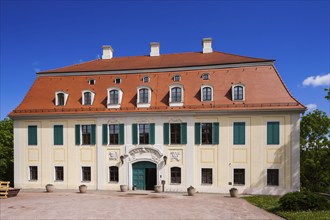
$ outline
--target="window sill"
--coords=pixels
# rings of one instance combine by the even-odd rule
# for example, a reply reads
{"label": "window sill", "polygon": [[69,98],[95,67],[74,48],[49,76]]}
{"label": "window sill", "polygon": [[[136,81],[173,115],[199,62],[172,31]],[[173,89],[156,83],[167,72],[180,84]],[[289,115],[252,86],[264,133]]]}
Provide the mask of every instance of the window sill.
{"label": "window sill", "polygon": [[121,105],[119,104],[107,104],[107,108],[111,109],[115,109],[120,108]]}
{"label": "window sill", "polygon": [[265,185],[268,187],[279,187],[279,185]]}
{"label": "window sill", "polygon": [[81,183],[91,183],[90,179],[89,181],[87,180],[83,181],[85,180],[81,181]]}
{"label": "window sill", "polygon": [[233,186],[245,186],[245,184],[233,184]]}
{"label": "window sill", "polygon": [[177,186],[181,185],[181,183],[170,183],[170,185]]}
{"label": "window sill", "polygon": [[179,107],[183,106],[184,103],[182,102],[170,102],[169,105],[171,107]]}
{"label": "window sill", "polygon": [[150,103],[137,103],[137,108],[148,108],[152,105]]}
{"label": "window sill", "polygon": [[118,184],[120,182],[118,181],[109,181],[108,184]]}
{"label": "window sill", "polygon": [[64,180],[55,180],[53,181],[59,183],[64,182]]}
{"label": "window sill", "polygon": [[214,184],[212,183],[201,183],[201,186],[212,186]]}

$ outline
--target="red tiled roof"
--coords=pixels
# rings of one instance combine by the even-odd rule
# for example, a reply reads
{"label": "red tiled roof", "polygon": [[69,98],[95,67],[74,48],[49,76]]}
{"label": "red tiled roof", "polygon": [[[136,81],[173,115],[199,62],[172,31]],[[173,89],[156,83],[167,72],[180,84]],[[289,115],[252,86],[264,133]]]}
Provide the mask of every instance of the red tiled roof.
{"label": "red tiled roof", "polygon": [[[158,112],[181,111],[233,111],[238,110],[242,111],[255,110],[295,110],[302,111],[306,108],[292,97],[282,81],[273,65],[266,64],[261,66],[249,66],[233,68],[215,69],[208,69],[207,71],[210,75],[210,80],[202,80],[201,75],[206,72],[202,70],[195,70],[171,72],[155,72],[136,74],[124,74],[126,73],[106,75],[65,76],[65,74],[58,76],[39,75],[28,93],[22,102],[10,115],[12,117],[21,116],[44,115],[59,115],[101,113],[132,112]],[[175,83],[172,78],[175,74],[180,74],[181,78],[179,84],[183,85],[184,91],[184,106],[180,107],[170,107],[168,102],[169,98],[169,86]],[[151,104],[151,108],[136,108],[136,102],[137,86],[147,85],[152,89]],[[114,86],[119,87],[123,92],[122,104],[120,109],[107,109],[107,89]],[[245,102],[233,102],[231,99],[231,86],[236,83],[241,83],[245,85]],[[200,87],[205,84],[213,86],[213,101],[209,102],[200,102]],[[92,90],[95,94],[95,98],[92,106],[83,106],[81,103],[82,90]],[[55,92],[63,91],[69,94],[66,106],[55,106]],[[91,61],[93,68],[90,66],[88,70],[95,70],[98,62],[102,63],[107,60]],[[141,79],[147,74],[150,78],[150,83],[143,83]],[[122,79],[122,84],[114,84],[114,79],[118,77]],[[91,78],[96,79],[96,85],[89,85],[88,80]],[[71,70],[76,66],[55,70],[60,72],[64,69]],[[103,69],[108,68],[102,65],[98,68]]]}
{"label": "red tiled roof", "polygon": [[229,64],[246,63],[259,62],[274,61],[274,60],[255,58],[243,56],[236,55],[220,52],[215,51],[211,53],[192,52],[173,54],[163,54],[159,56],[149,57],[151,56],[143,56],[121,57],[109,59],[100,59],[56,69],[39,72],[38,74],[56,73],[75,72],[109,71],[114,70],[130,70],[153,69],[161,68],[184,67],[202,66],[211,65]]}

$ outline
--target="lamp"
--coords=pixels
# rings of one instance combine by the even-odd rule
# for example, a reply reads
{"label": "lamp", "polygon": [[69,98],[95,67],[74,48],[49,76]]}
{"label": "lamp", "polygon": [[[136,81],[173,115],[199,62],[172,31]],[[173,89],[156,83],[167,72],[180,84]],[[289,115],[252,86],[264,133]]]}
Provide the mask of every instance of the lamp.
{"label": "lamp", "polygon": [[120,159],[121,163],[124,164],[124,156],[122,155],[121,154]]}
{"label": "lamp", "polygon": [[167,156],[165,156],[167,155],[163,156],[163,159],[166,166],[167,159]]}

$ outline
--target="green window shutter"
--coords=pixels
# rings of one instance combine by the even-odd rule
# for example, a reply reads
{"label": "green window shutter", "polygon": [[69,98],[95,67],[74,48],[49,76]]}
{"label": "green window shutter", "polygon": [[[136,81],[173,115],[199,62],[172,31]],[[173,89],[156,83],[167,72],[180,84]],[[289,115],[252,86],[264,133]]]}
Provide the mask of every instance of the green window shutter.
{"label": "green window shutter", "polygon": [[75,126],[75,143],[76,145],[80,145],[80,126],[81,125],[77,124]]}
{"label": "green window shutter", "polygon": [[103,124],[102,127],[102,143],[103,145],[107,145],[108,143],[108,126],[107,124]]}
{"label": "green window shutter", "polygon": [[124,124],[119,124],[119,144],[122,145],[124,144],[125,135],[124,130]]}
{"label": "green window shutter", "polygon": [[279,122],[268,122],[267,125],[267,144],[279,144]]}
{"label": "green window shutter", "polygon": [[214,145],[218,145],[219,143],[219,124],[220,123],[216,122],[214,123],[213,124],[213,129],[212,127],[213,133],[212,137],[213,139],[213,143]]}
{"label": "green window shutter", "polygon": [[201,123],[195,123],[195,145],[199,145],[200,143],[201,129]]}
{"label": "green window shutter", "polygon": [[234,145],[244,145],[245,143],[245,122],[234,122],[234,133],[233,137]]}
{"label": "green window shutter", "polygon": [[54,145],[63,145],[63,125],[54,125]]}
{"label": "green window shutter", "polygon": [[149,144],[153,145],[154,143],[155,145],[155,125],[156,124],[152,123],[150,125],[150,131],[149,140]]}
{"label": "green window shutter", "polygon": [[187,123],[181,123],[181,144],[187,144]]}
{"label": "green window shutter", "polygon": [[37,126],[28,126],[28,145],[37,145]]}
{"label": "green window shutter", "polygon": [[163,141],[164,145],[168,145],[169,143],[169,123],[164,123],[163,126],[163,139],[164,139]]}
{"label": "green window shutter", "polygon": [[96,143],[96,126],[97,125],[93,124],[91,126],[91,138],[90,143],[91,145],[95,145]]}
{"label": "green window shutter", "polygon": [[136,145],[137,143],[138,145],[138,135],[137,124],[132,124],[132,137],[133,141],[132,139],[132,144]]}

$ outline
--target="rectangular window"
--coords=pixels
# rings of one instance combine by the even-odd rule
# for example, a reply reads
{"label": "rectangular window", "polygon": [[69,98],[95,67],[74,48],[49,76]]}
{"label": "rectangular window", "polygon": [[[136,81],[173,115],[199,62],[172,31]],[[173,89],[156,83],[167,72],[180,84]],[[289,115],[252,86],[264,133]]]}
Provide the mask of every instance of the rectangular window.
{"label": "rectangular window", "polygon": [[181,182],[181,168],[177,167],[172,167],[171,170],[171,183],[174,184],[180,184]]}
{"label": "rectangular window", "polygon": [[110,145],[115,145],[119,144],[119,125],[117,124],[110,124],[109,127],[109,138],[110,142],[109,140]]}
{"label": "rectangular window", "polygon": [[30,166],[29,169],[30,173],[30,177],[29,180],[32,181],[37,181],[38,179],[38,167],[36,166]]}
{"label": "rectangular window", "polygon": [[278,145],[279,143],[279,122],[267,122],[267,144],[270,145]]}
{"label": "rectangular window", "polygon": [[110,182],[119,182],[118,167],[116,166],[112,166],[110,167],[109,168],[109,172]]}
{"label": "rectangular window", "polygon": [[55,180],[58,181],[63,181],[64,179],[64,171],[63,166],[55,166]]}
{"label": "rectangular window", "polygon": [[212,169],[210,168],[203,168],[201,169],[202,173],[202,181],[201,179],[202,184],[212,184]]}
{"label": "rectangular window", "polygon": [[91,181],[91,167],[82,167],[82,181]]}
{"label": "rectangular window", "polygon": [[170,124],[171,140],[171,144],[181,144],[181,125],[180,123],[176,123],[174,124]]}
{"label": "rectangular window", "polygon": [[267,169],[267,185],[270,186],[279,186],[279,170],[277,169]]}
{"label": "rectangular window", "polygon": [[149,144],[150,127],[150,124],[139,124],[139,144]]}
{"label": "rectangular window", "polygon": [[234,145],[244,145],[245,143],[245,122],[234,122],[234,129],[233,134],[234,132],[233,139],[234,139],[233,141]]}
{"label": "rectangular window", "polygon": [[245,169],[234,169],[234,185],[245,185]]}
{"label": "rectangular window", "polygon": [[87,145],[91,144],[91,125],[83,125],[81,126],[82,130],[82,143],[83,145]]}
{"label": "rectangular window", "polygon": [[202,144],[212,144],[212,123],[203,123],[201,124],[202,134]]}
{"label": "rectangular window", "polygon": [[54,125],[54,145],[63,145],[63,125]]}
{"label": "rectangular window", "polygon": [[28,127],[28,145],[37,145],[37,126],[33,125],[29,126]]}

